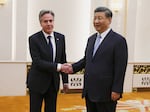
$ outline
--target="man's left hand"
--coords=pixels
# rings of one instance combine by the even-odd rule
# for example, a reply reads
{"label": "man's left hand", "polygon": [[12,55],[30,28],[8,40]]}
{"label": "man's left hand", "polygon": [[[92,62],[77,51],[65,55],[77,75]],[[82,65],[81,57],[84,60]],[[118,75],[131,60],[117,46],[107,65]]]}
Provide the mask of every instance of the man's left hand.
{"label": "man's left hand", "polygon": [[113,101],[117,101],[120,97],[120,93],[114,92],[112,92],[111,97],[111,98]]}
{"label": "man's left hand", "polygon": [[68,84],[63,84],[63,93],[67,93],[69,88],[68,89]]}

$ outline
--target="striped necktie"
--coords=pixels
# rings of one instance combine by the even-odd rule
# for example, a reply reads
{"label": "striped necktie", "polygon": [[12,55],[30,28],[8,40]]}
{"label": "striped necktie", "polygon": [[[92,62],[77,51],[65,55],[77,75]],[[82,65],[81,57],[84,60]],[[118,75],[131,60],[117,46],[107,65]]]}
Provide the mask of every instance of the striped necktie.
{"label": "striped necktie", "polygon": [[95,42],[94,46],[93,55],[94,56],[101,42],[101,37],[102,36],[98,35]]}

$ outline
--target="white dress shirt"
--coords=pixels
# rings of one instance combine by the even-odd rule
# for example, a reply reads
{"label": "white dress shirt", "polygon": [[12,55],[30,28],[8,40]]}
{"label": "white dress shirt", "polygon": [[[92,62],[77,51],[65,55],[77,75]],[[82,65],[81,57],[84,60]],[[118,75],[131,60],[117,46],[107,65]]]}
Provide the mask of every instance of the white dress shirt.
{"label": "white dress shirt", "polygon": [[[53,62],[55,62],[56,54],[56,45],[55,40],[54,33],[53,31],[50,35],[46,33],[43,31],[42,31],[44,35],[48,45],[49,43],[49,39],[46,37],[51,36],[51,39],[50,37],[53,49]],[[61,64],[59,62],[57,65],[57,71],[60,71],[61,69]]]}

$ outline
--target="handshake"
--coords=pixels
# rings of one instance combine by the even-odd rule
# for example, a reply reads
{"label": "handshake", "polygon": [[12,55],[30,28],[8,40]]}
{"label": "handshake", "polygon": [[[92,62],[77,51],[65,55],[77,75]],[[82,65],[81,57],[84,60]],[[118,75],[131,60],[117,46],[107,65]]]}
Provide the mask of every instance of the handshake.
{"label": "handshake", "polygon": [[73,72],[72,64],[66,63],[65,63],[61,65],[61,70],[60,71],[65,73],[68,74],[72,74]]}

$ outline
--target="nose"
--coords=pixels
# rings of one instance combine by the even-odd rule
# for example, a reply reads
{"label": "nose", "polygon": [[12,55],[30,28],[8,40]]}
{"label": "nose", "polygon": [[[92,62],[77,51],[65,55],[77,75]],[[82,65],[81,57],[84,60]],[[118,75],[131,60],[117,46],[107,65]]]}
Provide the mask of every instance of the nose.
{"label": "nose", "polygon": [[49,21],[46,23],[49,25],[52,23]]}
{"label": "nose", "polygon": [[99,21],[99,19],[97,18],[93,21],[96,23],[100,22]]}

